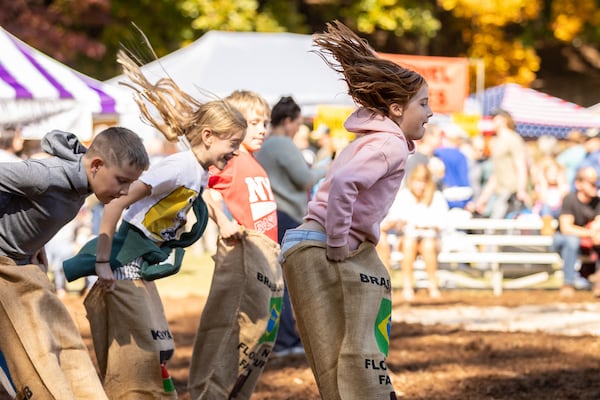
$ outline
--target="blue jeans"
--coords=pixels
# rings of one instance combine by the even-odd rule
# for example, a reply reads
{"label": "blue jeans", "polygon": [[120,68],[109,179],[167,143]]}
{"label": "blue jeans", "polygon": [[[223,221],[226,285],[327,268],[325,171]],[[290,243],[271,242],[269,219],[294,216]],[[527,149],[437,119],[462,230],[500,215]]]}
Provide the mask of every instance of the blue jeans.
{"label": "blue jeans", "polygon": [[563,261],[563,285],[573,285],[575,278],[575,267],[580,251],[580,238],[572,235],[565,235],[559,232],[556,232],[553,237],[552,250],[559,252]]}
{"label": "blue jeans", "polygon": [[280,262],[284,262],[284,253],[289,249],[295,245],[302,241],[309,240],[317,241],[326,242],[327,238],[326,234],[324,232],[293,229],[287,230],[281,243],[281,251]]}

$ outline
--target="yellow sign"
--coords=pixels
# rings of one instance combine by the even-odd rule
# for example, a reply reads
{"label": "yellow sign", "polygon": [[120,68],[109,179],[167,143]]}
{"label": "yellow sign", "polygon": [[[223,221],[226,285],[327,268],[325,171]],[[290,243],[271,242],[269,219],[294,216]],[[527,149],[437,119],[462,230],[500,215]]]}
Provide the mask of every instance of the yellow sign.
{"label": "yellow sign", "polygon": [[317,106],[313,124],[314,130],[318,130],[320,126],[324,125],[328,128],[332,139],[336,139],[341,138],[350,141],[354,140],[354,134],[347,131],[344,127],[344,123],[345,121],[355,109],[355,107],[347,106],[324,105]]}
{"label": "yellow sign", "polygon": [[480,134],[480,130],[479,125],[481,118],[481,116],[477,114],[453,113],[451,117],[453,122],[460,126],[464,131],[468,133],[469,137],[472,137]]}

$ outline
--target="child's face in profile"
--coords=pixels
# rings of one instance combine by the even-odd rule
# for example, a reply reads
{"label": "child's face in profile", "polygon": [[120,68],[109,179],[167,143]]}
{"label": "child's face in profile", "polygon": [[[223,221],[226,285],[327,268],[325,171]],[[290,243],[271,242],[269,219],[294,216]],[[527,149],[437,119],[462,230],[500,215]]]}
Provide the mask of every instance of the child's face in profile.
{"label": "child's face in profile", "polygon": [[223,170],[227,164],[233,157],[237,156],[241,144],[246,134],[246,130],[242,129],[233,133],[226,138],[223,138],[213,135],[207,147],[202,150],[204,162],[201,163],[205,169],[214,165],[218,170]]}
{"label": "child's face in profile", "polygon": [[143,171],[136,166],[125,163],[122,165],[115,164],[110,166],[101,159],[96,162],[92,161],[92,167],[90,183],[90,187],[100,202],[107,204],[113,199],[127,194],[131,183],[138,179]]}
{"label": "child's face in profile", "polygon": [[428,89],[427,85],[423,85],[419,91],[410,99],[404,108],[402,115],[397,122],[407,138],[414,140],[420,139],[424,136],[425,130],[424,124],[425,125],[433,114],[429,104]]}
{"label": "child's face in profile", "polygon": [[260,110],[253,109],[248,111],[247,115],[245,115],[248,126],[243,143],[243,149],[250,153],[253,153],[259,150],[262,146],[266,135],[266,131],[269,119],[266,114]]}

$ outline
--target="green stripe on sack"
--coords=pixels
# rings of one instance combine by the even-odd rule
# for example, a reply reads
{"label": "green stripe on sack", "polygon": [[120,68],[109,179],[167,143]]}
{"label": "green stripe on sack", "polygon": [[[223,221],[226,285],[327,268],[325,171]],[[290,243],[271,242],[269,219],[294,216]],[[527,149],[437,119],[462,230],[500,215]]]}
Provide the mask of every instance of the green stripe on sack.
{"label": "green stripe on sack", "polygon": [[391,300],[384,298],[381,301],[374,328],[375,333],[375,337],[379,350],[387,357],[389,349],[389,340],[391,328],[391,319],[392,305]]}

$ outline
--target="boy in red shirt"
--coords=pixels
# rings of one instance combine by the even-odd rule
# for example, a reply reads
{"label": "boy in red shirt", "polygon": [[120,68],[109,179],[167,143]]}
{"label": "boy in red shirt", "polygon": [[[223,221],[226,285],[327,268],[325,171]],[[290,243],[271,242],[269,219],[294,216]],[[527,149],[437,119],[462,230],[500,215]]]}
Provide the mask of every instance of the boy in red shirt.
{"label": "boy in red shirt", "polygon": [[235,91],[225,100],[242,113],[248,124],[247,132],[237,157],[231,160],[223,170],[210,169],[208,188],[204,196],[211,217],[219,227],[219,237],[215,259],[215,269],[208,299],[201,318],[194,345],[190,370],[189,388],[193,400],[221,398],[249,399],[272,350],[278,327],[283,291],[283,278],[278,261],[277,226],[276,204],[267,174],[252,154],[259,150],[263,144],[270,115],[268,103],[257,94],[249,91]]}

